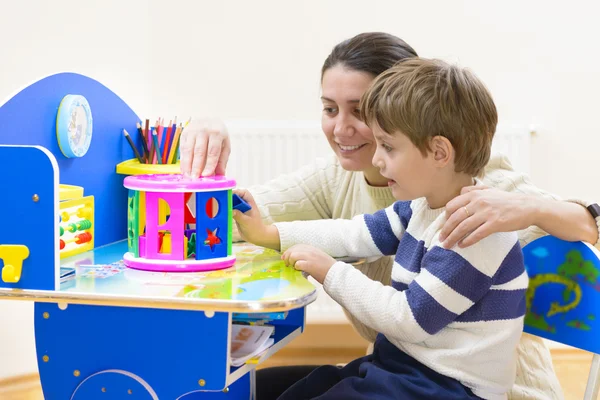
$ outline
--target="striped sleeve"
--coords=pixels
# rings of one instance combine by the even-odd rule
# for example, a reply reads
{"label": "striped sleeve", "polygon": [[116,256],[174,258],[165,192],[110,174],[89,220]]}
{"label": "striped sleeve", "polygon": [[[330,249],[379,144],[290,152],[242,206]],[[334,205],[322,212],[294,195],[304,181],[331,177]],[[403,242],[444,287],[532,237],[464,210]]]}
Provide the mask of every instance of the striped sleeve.
{"label": "striped sleeve", "polygon": [[412,343],[422,342],[438,332],[452,322],[475,322],[517,318],[524,315],[524,295],[527,283],[521,251],[514,233],[500,233],[491,236],[468,248],[449,250],[434,245],[423,257],[420,272],[404,292],[372,281],[359,272],[341,263],[336,263],[327,274],[324,287],[330,295],[365,324],[389,337]]}
{"label": "striped sleeve", "polygon": [[310,221],[299,221],[279,223],[275,224],[279,232],[282,252],[296,244],[307,244],[319,248],[334,257],[352,256],[357,257],[369,257],[395,254],[398,247],[399,239],[403,234],[410,219],[410,203],[398,202],[387,208],[372,214],[359,215],[350,220],[343,219]]}

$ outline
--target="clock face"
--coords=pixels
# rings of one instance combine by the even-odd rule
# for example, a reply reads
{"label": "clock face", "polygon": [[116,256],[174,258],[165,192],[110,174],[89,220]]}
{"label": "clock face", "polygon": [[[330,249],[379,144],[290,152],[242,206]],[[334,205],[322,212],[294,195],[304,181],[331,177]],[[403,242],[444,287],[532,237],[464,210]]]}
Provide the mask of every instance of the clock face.
{"label": "clock face", "polygon": [[85,97],[78,95],[67,95],[62,101],[59,107],[57,122],[57,134],[60,148],[63,154],[67,157],[81,157],[86,154],[91,144],[92,132],[92,117],[90,107]]}

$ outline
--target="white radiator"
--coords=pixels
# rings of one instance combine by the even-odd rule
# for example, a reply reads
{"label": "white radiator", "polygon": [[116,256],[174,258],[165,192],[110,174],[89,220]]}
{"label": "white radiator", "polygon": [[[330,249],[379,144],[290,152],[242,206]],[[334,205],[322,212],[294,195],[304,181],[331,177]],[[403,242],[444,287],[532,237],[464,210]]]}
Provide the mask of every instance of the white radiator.
{"label": "white radiator", "polygon": [[[317,157],[327,156],[332,152],[321,130],[320,121],[270,120],[236,120],[226,122],[232,140],[232,151],[227,170],[227,175],[235,178],[239,187],[246,187],[265,182],[281,174],[288,173],[312,162]],[[530,146],[531,134],[525,126],[513,125],[499,125],[493,144],[493,152],[501,152],[508,156],[514,168],[528,174],[530,170]],[[309,323],[345,323],[346,319],[340,308],[323,290],[317,282],[313,281],[318,288],[319,294],[316,301],[309,308],[307,318]]]}
{"label": "white radiator", "polygon": [[320,121],[293,121],[277,120],[241,121],[225,121],[232,140],[232,153],[228,162],[227,174],[235,178],[239,187],[245,187],[263,183],[282,174],[291,172],[314,161],[316,157],[328,156],[332,152],[321,129]]}

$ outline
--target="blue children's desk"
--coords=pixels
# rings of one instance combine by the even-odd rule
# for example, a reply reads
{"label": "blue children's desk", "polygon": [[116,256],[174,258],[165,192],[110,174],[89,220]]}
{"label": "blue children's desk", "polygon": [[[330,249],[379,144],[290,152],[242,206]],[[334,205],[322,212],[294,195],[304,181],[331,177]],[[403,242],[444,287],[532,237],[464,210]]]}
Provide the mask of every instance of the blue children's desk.
{"label": "blue children's desk", "polygon": [[[0,299],[34,301],[35,305],[35,330],[37,357],[43,391],[47,400],[142,399],[247,399],[252,397],[252,375],[257,363],[265,359],[302,332],[305,321],[304,309],[316,296],[315,288],[297,271],[284,266],[277,253],[258,248],[238,245],[233,248],[238,261],[232,268],[215,272],[180,274],[149,273],[126,268],[120,263],[127,250],[128,191],[123,186],[124,176],[116,173],[117,165],[135,156],[122,133],[123,129],[133,133],[140,119],[122,99],[97,81],[78,74],[62,73],[47,77],[28,86],[0,107],[0,270]],[[263,356],[237,368],[230,366],[231,325],[245,313],[268,313],[269,324],[274,325],[274,344]],[[61,252],[65,222],[62,218],[59,184],[82,188],[87,199],[81,215],[91,217],[94,230],[86,252],[69,257]],[[69,151],[60,145],[57,136],[60,124],[66,124],[78,145]],[[63,101],[81,97],[87,100],[86,105],[73,108],[77,113],[61,113]],[[61,282],[61,267],[76,268],[76,276]],[[90,140],[80,134],[86,126],[93,132]],[[87,153],[74,154],[88,145]]]}
{"label": "blue children's desk", "polygon": [[[43,392],[47,400],[142,399],[252,399],[252,377],[256,366],[301,333],[304,327],[304,309],[315,297],[315,289],[299,272],[284,266],[278,253],[246,244],[234,244],[237,261],[233,268],[218,271],[198,273],[158,273],[129,269],[122,264],[121,256],[128,248],[125,240],[61,261],[62,267],[75,268],[76,274],[60,284],[60,291],[0,289],[0,298],[36,301],[34,314],[37,356]],[[275,327],[275,344],[261,356],[240,367],[231,367],[229,361],[232,319],[243,318],[245,313],[269,313],[277,319],[268,322]]]}

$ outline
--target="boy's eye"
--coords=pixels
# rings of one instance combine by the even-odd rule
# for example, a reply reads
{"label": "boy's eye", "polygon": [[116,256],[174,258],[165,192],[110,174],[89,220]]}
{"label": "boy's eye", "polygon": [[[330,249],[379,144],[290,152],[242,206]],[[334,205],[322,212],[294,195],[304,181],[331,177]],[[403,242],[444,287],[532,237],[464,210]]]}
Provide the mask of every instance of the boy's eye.
{"label": "boy's eye", "polygon": [[325,107],[324,106],[323,111],[328,114],[332,114],[336,112],[337,110],[336,108],[332,107]]}

